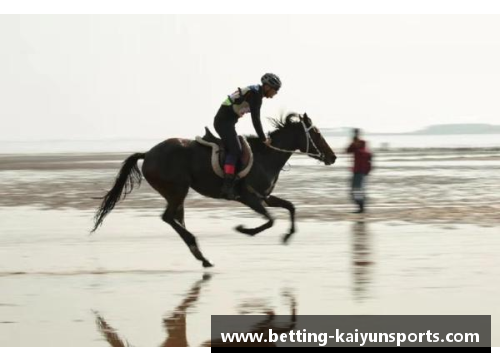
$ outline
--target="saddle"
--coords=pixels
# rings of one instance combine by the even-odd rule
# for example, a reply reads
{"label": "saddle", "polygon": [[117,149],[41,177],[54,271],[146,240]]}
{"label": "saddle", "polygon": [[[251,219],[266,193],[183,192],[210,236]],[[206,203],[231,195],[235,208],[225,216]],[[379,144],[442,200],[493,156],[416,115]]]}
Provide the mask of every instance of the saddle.
{"label": "saddle", "polygon": [[[225,158],[225,150],[222,141],[211,133],[212,132],[205,126],[205,134],[202,138],[198,136],[195,138],[197,142],[204,146],[211,147],[212,151],[211,161],[212,167],[216,175],[222,178],[224,177],[224,172],[223,170]],[[247,141],[243,136],[239,136],[240,143],[242,146],[242,156],[238,163],[238,168],[236,174],[240,179],[246,177],[251,169],[253,164],[253,154]]]}

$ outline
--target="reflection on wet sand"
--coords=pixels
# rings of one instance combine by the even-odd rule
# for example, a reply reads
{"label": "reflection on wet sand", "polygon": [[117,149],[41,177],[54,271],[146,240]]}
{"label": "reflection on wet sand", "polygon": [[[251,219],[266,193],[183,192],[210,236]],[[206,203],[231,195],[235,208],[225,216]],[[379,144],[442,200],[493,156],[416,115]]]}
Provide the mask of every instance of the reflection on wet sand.
{"label": "reflection on wet sand", "polygon": [[[481,228],[473,226],[458,226],[454,229],[401,223],[375,223],[363,216],[355,218],[366,222],[301,222],[298,237],[286,247],[277,241],[281,230],[255,238],[233,237],[231,226],[237,224],[239,215],[217,211],[194,210],[191,215],[199,231],[206,231],[202,242],[220,262],[210,281],[201,281],[202,273],[196,263],[185,256],[185,247],[158,225],[157,218],[141,212],[116,213],[115,226],[93,240],[85,234],[89,213],[66,210],[40,210],[27,208],[0,208],[0,286],[0,320],[16,323],[0,323],[0,346],[86,346],[119,345],[156,346],[177,341],[177,345],[199,346],[210,338],[210,314],[258,314],[259,321],[245,320],[245,331],[252,330],[253,324],[266,319],[269,308],[276,312],[274,324],[284,315],[290,315],[289,300],[280,296],[281,288],[292,290],[299,303],[301,315],[420,314],[499,314],[500,298],[498,283],[500,252],[497,228]],[[498,318],[492,318],[492,341],[497,345],[500,341]],[[100,329],[96,328],[96,316],[88,312],[98,309]],[[277,225],[285,230],[289,224],[284,222]],[[287,326],[289,318],[279,325]],[[297,329],[302,324],[297,316]]]}
{"label": "reflection on wet sand", "polygon": [[[169,318],[163,318],[163,324],[167,337],[160,345],[162,347],[189,347],[186,332],[186,317],[188,309],[198,301],[202,287],[205,284],[211,279],[211,274],[205,273],[202,279],[195,283],[182,301],[177,307]],[[96,315],[96,320],[98,328],[102,335],[111,346],[116,347],[122,347],[131,346],[127,340],[120,338],[116,330],[108,324],[102,316],[98,312],[94,312]]]}
{"label": "reflection on wet sand", "polygon": [[[159,346],[162,347],[189,347],[187,336],[187,327],[186,318],[188,309],[194,306],[198,300],[203,286],[206,285],[213,275],[206,272],[201,280],[196,281],[185,297],[169,317],[163,319],[163,324],[167,337]],[[263,320],[256,324],[249,330],[238,332],[257,333],[267,333],[270,328],[277,333],[285,333],[295,328],[296,324],[296,300],[292,293],[283,293],[289,300],[291,311],[290,322],[285,326],[279,326],[275,324],[275,314],[273,310],[267,309],[262,312],[267,316]],[[106,321],[98,312],[94,311],[98,328],[101,334],[111,347],[126,347],[133,346],[124,338],[120,337],[117,331],[111,326]],[[239,342],[223,343],[221,339],[209,340],[202,343],[200,347],[214,347],[218,346],[231,347],[243,347],[248,344],[244,342]],[[264,342],[260,343],[250,343],[254,347],[275,347],[277,343],[269,342]]]}
{"label": "reflection on wet sand", "polygon": [[364,220],[360,220],[353,223],[352,230],[352,246],[353,280],[353,291],[355,300],[360,301],[369,298],[369,292],[368,287],[370,283],[370,275],[373,263],[372,260],[369,232],[366,224]]}

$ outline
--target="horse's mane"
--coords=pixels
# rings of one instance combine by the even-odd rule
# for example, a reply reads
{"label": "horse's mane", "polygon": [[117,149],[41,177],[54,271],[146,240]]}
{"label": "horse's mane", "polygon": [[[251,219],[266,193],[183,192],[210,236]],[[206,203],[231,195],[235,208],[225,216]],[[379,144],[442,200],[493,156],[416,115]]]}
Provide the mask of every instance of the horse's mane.
{"label": "horse's mane", "polygon": [[286,128],[292,125],[299,122],[299,114],[297,113],[292,112],[287,114],[283,114],[278,118],[268,118],[268,121],[272,124],[275,129],[273,132]]}
{"label": "horse's mane", "polygon": [[[275,133],[299,123],[299,114],[294,112],[289,112],[291,113],[282,114],[277,118],[268,117],[267,119],[271,124],[273,126],[274,130],[270,132],[271,138]],[[262,151],[267,149],[263,142],[255,135],[246,135],[244,136],[252,147],[253,152],[257,152]]]}

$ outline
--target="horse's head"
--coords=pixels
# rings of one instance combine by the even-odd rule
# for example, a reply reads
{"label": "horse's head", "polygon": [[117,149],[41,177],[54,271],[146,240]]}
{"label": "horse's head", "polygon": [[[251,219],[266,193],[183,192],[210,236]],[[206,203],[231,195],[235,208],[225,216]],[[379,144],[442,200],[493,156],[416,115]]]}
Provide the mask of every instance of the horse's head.
{"label": "horse's head", "polygon": [[303,125],[304,137],[300,137],[299,147],[300,151],[307,154],[312,157],[321,161],[328,165],[334,164],[337,157],[326,141],[317,127],[313,125],[311,120],[305,112],[303,116],[299,115],[300,123]]}

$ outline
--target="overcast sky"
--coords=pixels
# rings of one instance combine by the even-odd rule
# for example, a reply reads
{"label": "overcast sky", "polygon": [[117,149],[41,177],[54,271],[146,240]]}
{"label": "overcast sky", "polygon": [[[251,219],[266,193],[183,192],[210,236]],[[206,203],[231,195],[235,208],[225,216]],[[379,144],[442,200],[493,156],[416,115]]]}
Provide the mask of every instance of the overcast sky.
{"label": "overcast sky", "polygon": [[[223,98],[238,87],[257,83],[264,72],[275,72],[283,80],[283,88],[274,99],[264,101],[262,116],[277,116],[282,110],[307,112],[319,127],[361,127],[369,131],[384,132],[413,130],[437,123],[500,123],[500,15],[426,16],[335,15],[315,16],[252,16],[92,15],[31,15],[17,16],[1,15],[0,20],[0,140],[21,140],[127,138],[150,138],[201,135],[204,125],[212,126],[213,118]],[[253,132],[248,114],[237,124],[240,133]],[[271,127],[264,122],[265,131]]]}

